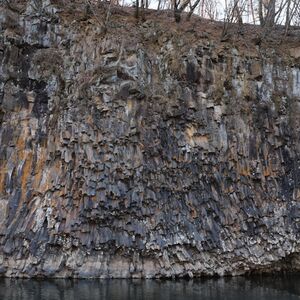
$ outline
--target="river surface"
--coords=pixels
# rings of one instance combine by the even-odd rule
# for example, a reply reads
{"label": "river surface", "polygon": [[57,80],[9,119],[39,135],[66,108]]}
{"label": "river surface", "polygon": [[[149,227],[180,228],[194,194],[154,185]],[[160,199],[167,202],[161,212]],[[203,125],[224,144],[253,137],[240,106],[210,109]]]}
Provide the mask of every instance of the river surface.
{"label": "river surface", "polygon": [[293,276],[285,277],[275,276],[273,277],[255,277],[250,279],[241,277],[199,280],[177,280],[171,281],[149,280],[67,280],[60,279],[54,280],[32,280],[0,279],[0,299],[3,300],[65,300],[87,300],[91,299],[112,300],[140,300],[144,299],[163,300],[192,300],[196,299],[203,300],[257,300],[261,299],[272,300],[293,300],[300,299],[300,276]]}

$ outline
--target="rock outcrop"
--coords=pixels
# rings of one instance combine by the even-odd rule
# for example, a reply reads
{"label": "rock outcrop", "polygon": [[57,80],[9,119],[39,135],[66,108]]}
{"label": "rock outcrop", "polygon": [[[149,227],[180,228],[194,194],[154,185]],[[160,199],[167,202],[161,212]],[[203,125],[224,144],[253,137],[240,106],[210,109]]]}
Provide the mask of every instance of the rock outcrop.
{"label": "rock outcrop", "polygon": [[[242,43],[221,42],[208,34],[173,24],[167,29],[161,17],[155,22],[152,14],[146,22],[137,24],[126,11],[113,12],[108,25],[101,22],[106,19],[105,9],[93,14],[80,1],[16,1],[16,6],[0,8],[0,272],[3,276],[109,277],[162,277],[242,274],[252,272],[272,272],[280,270],[300,270],[300,138],[300,71],[298,58],[291,56],[279,47],[255,45],[251,40],[246,48]],[[298,53],[299,49],[294,45],[290,53]]]}

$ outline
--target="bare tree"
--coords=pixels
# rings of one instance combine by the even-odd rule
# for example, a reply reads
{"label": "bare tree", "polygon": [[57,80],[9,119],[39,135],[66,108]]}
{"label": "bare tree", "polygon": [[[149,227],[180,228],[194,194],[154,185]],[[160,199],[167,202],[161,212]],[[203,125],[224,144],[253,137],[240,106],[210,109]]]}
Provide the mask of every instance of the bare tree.
{"label": "bare tree", "polygon": [[270,0],[266,3],[265,7],[266,6],[267,13],[265,17],[264,25],[269,28],[273,27],[275,22],[275,18],[276,12],[275,8],[276,0]]}
{"label": "bare tree", "polygon": [[240,0],[234,0],[234,3],[232,12],[233,14],[237,20],[239,24],[242,24],[243,23],[242,18],[242,14],[240,4]]}
{"label": "bare tree", "polygon": [[297,25],[299,18],[299,14],[300,0],[287,0],[287,4],[285,22],[285,35],[287,34],[291,24],[296,15],[297,18],[298,16],[298,20],[294,20],[295,25]]}
{"label": "bare tree", "polygon": [[233,2],[226,2],[226,9],[224,13],[223,28],[222,35],[222,39],[223,39],[227,36],[230,25],[234,23],[238,23],[240,25],[239,29],[239,33],[241,28],[243,21],[242,17],[245,10],[246,4],[246,0],[242,1],[237,0],[233,0]]}
{"label": "bare tree", "polygon": [[190,0],[184,0],[183,2],[180,0],[173,0],[174,2],[174,17],[176,22],[179,23],[181,20],[181,16],[182,12],[186,9],[190,2]]}
{"label": "bare tree", "polygon": [[[240,25],[245,23],[259,24],[263,29],[263,34],[266,35],[278,25],[285,25],[285,35],[293,25],[300,24],[300,0],[157,0],[157,10],[172,9],[174,14],[174,18],[177,23],[181,22],[183,12],[187,10],[187,15],[186,20],[190,20],[191,16],[195,13],[204,18],[209,18],[213,20],[220,20],[218,16],[222,16],[224,23],[222,35],[223,37],[227,34],[230,24],[236,23]],[[150,8],[150,0],[134,0],[135,16],[138,20],[140,18],[145,19],[145,9]],[[112,5],[128,5],[125,0],[86,0],[87,2],[95,4],[101,2],[109,3]],[[41,1],[39,0],[32,0],[33,3]],[[242,27],[236,26],[239,32]],[[10,0],[1,0],[8,3]]]}
{"label": "bare tree", "polygon": [[191,20],[190,19],[194,11],[200,2],[202,0],[197,0],[192,4],[190,1],[190,10],[187,16],[187,20]]}

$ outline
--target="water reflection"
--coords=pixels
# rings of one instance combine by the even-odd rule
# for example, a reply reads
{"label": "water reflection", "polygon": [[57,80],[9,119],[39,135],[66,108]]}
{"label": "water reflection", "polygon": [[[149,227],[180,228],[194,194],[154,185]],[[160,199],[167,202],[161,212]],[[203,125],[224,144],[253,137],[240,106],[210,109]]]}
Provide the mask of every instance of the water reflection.
{"label": "water reflection", "polygon": [[144,299],[167,300],[192,300],[196,299],[200,300],[258,300],[256,299],[289,300],[300,299],[300,276],[291,276],[287,277],[266,277],[244,278],[240,277],[236,278],[227,278],[203,280],[195,280],[189,281],[185,280],[173,281],[143,280],[31,280],[0,279],[0,300],[7,300],[68,300],[74,299],[79,300],[98,299],[105,300],[140,300]]}

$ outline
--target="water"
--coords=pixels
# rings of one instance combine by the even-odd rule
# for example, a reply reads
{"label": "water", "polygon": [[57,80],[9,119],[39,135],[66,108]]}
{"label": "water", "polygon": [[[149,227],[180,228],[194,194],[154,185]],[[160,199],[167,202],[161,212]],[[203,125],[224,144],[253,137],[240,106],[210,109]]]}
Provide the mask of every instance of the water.
{"label": "water", "polygon": [[140,300],[144,299],[163,300],[253,300],[293,300],[300,299],[300,276],[291,276],[289,277],[267,277],[241,278],[243,277],[200,280],[185,280],[169,281],[147,280],[31,280],[0,279],[0,300],[52,300],[88,300],[92,299],[111,300]]}

